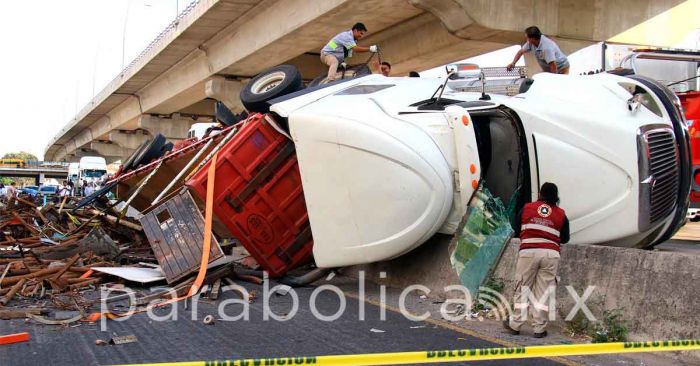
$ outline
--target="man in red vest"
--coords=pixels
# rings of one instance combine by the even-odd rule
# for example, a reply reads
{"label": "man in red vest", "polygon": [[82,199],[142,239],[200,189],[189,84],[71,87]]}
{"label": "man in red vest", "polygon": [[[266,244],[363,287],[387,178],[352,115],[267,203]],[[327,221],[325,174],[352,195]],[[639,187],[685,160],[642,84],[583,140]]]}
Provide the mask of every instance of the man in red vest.
{"label": "man in red vest", "polygon": [[539,194],[539,198],[536,202],[527,203],[516,217],[512,224],[516,236],[520,237],[521,243],[515,273],[516,287],[514,297],[514,313],[502,324],[511,334],[518,335],[521,327],[527,320],[529,307],[528,299],[533,300],[532,309],[533,316],[532,323],[535,338],[542,338],[546,336],[547,315],[550,310],[548,305],[554,298],[556,286],[556,275],[560,258],[560,244],[569,242],[569,222],[563,209],[558,207],[558,189],[555,184],[547,182],[542,185]]}

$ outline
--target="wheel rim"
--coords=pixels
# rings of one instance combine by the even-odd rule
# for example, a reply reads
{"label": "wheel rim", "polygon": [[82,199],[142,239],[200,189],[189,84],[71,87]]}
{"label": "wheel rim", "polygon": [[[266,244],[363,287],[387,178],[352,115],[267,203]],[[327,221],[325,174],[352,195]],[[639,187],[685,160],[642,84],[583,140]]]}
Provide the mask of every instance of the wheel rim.
{"label": "wheel rim", "polygon": [[256,81],[251,87],[251,92],[254,94],[263,94],[268,92],[278,86],[285,78],[285,72],[278,71],[267,75]]}

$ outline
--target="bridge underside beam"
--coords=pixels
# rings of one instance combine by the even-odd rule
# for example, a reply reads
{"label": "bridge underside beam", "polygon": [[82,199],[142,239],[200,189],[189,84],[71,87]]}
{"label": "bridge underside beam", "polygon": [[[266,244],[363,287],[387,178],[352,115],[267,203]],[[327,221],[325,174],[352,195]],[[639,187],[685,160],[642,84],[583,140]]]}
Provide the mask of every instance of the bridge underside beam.
{"label": "bridge underside beam", "polygon": [[107,157],[111,158],[108,160],[119,160],[124,159],[133,153],[134,149],[125,148],[117,144],[106,141],[96,141],[89,144],[89,148],[93,151],[97,152],[99,156]]}
{"label": "bridge underside beam", "polygon": [[[106,139],[106,134],[110,131],[134,124],[142,113],[164,114],[178,112],[192,104],[210,97],[206,91],[206,83],[212,78],[218,78],[217,74],[251,77],[263,69],[282,63],[304,53],[308,49],[318,49],[333,35],[348,28],[361,13],[363,22],[376,31],[383,29],[423,12],[403,1],[391,0],[362,1],[358,0],[328,0],[320,2],[301,0],[289,0],[269,4],[262,4],[250,16],[237,20],[193,51],[174,66],[111,110],[107,114],[64,144],[66,154],[51,148],[47,150],[46,156],[58,156],[65,155],[97,139]],[[224,99],[228,107],[237,105],[234,96]],[[224,88],[235,89],[229,85]]]}
{"label": "bridge underside beam", "polygon": [[116,130],[108,133],[108,140],[117,145],[125,149],[134,150],[138,148],[142,143],[150,138],[148,134],[141,130]]}
{"label": "bridge underside beam", "polygon": [[190,128],[196,121],[191,118],[182,116],[178,114],[174,114],[169,118],[164,118],[148,115],[141,116],[138,121],[138,128],[148,131],[151,135],[162,134],[168,141],[178,141],[186,138]]}
{"label": "bridge underside beam", "polygon": [[[323,1],[289,0],[280,1],[264,0],[247,13],[232,17],[229,24],[208,39],[199,43],[192,51],[154,79],[112,99],[110,106],[98,121],[75,121],[68,131],[63,131],[46,150],[47,159],[65,156],[95,140],[107,140],[110,131],[136,129],[143,114],[163,115],[196,109],[195,114],[205,113],[214,100],[221,100],[234,110],[239,106],[236,93],[243,83],[229,79],[246,80],[266,68],[287,62],[298,65],[305,79],[311,79],[323,73],[324,68],[315,54],[335,34],[348,28],[355,21],[363,21],[371,32],[360,44],[380,44],[386,59],[393,64],[393,75],[401,75],[412,70],[420,70],[524,42],[523,30],[530,25],[538,25],[544,33],[555,38],[565,52],[569,52],[593,42],[605,40],[680,4],[683,0],[622,0],[614,3],[602,0],[512,0],[494,1],[472,0],[374,0],[327,0]],[[211,17],[236,3],[232,0],[221,0],[214,5],[206,1],[196,5]],[[361,54],[352,63],[364,62],[366,55]],[[86,110],[82,118],[86,118],[90,111]]]}

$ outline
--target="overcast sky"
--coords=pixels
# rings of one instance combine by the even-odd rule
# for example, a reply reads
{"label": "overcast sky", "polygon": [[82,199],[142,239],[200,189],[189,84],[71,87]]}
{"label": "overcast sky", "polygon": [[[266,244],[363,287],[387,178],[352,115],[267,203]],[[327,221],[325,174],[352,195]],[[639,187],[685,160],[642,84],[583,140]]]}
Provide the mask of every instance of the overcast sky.
{"label": "overcast sky", "polygon": [[2,128],[0,135],[0,156],[8,152],[24,150],[43,158],[43,152],[50,138],[76,114],[76,110],[84,106],[110,81],[122,70],[122,48],[124,39],[124,64],[129,64],[175,17],[177,13],[186,7],[190,0],[72,0],[68,1],[34,0],[2,1],[2,19],[0,27],[0,109],[3,113],[0,121]]}

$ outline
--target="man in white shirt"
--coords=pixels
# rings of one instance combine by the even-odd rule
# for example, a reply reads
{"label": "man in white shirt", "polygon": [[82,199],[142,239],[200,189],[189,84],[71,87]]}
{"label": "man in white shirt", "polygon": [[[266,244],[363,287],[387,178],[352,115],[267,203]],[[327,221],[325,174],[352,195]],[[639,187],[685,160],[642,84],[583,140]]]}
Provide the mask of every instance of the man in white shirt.
{"label": "man in white shirt", "polygon": [[61,197],[70,196],[70,187],[66,181],[63,181],[63,184],[59,187],[58,194]]}
{"label": "man in white shirt", "polygon": [[95,192],[94,183],[90,182],[91,183],[87,183],[87,184],[84,188],[84,194],[86,197],[91,195]]}
{"label": "man in white shirt", "polygon": [[15,187],[16,183],[14,181],[8,186],[6,186],[6,195],[8,199],[16,198],[17,196],[17,191]]}
{"label": "man in white shirt", "polygon": [[568,59],[555,42],[542,34],[538,27],[533,26],[526,28],[527,41],[523,46],[516,54],[512,62],[507,67],[508,70],[512,70],[517,62],[524,53],[534,51],[537,60],[543,71],[558,74],[568,74],[570,65]]}

